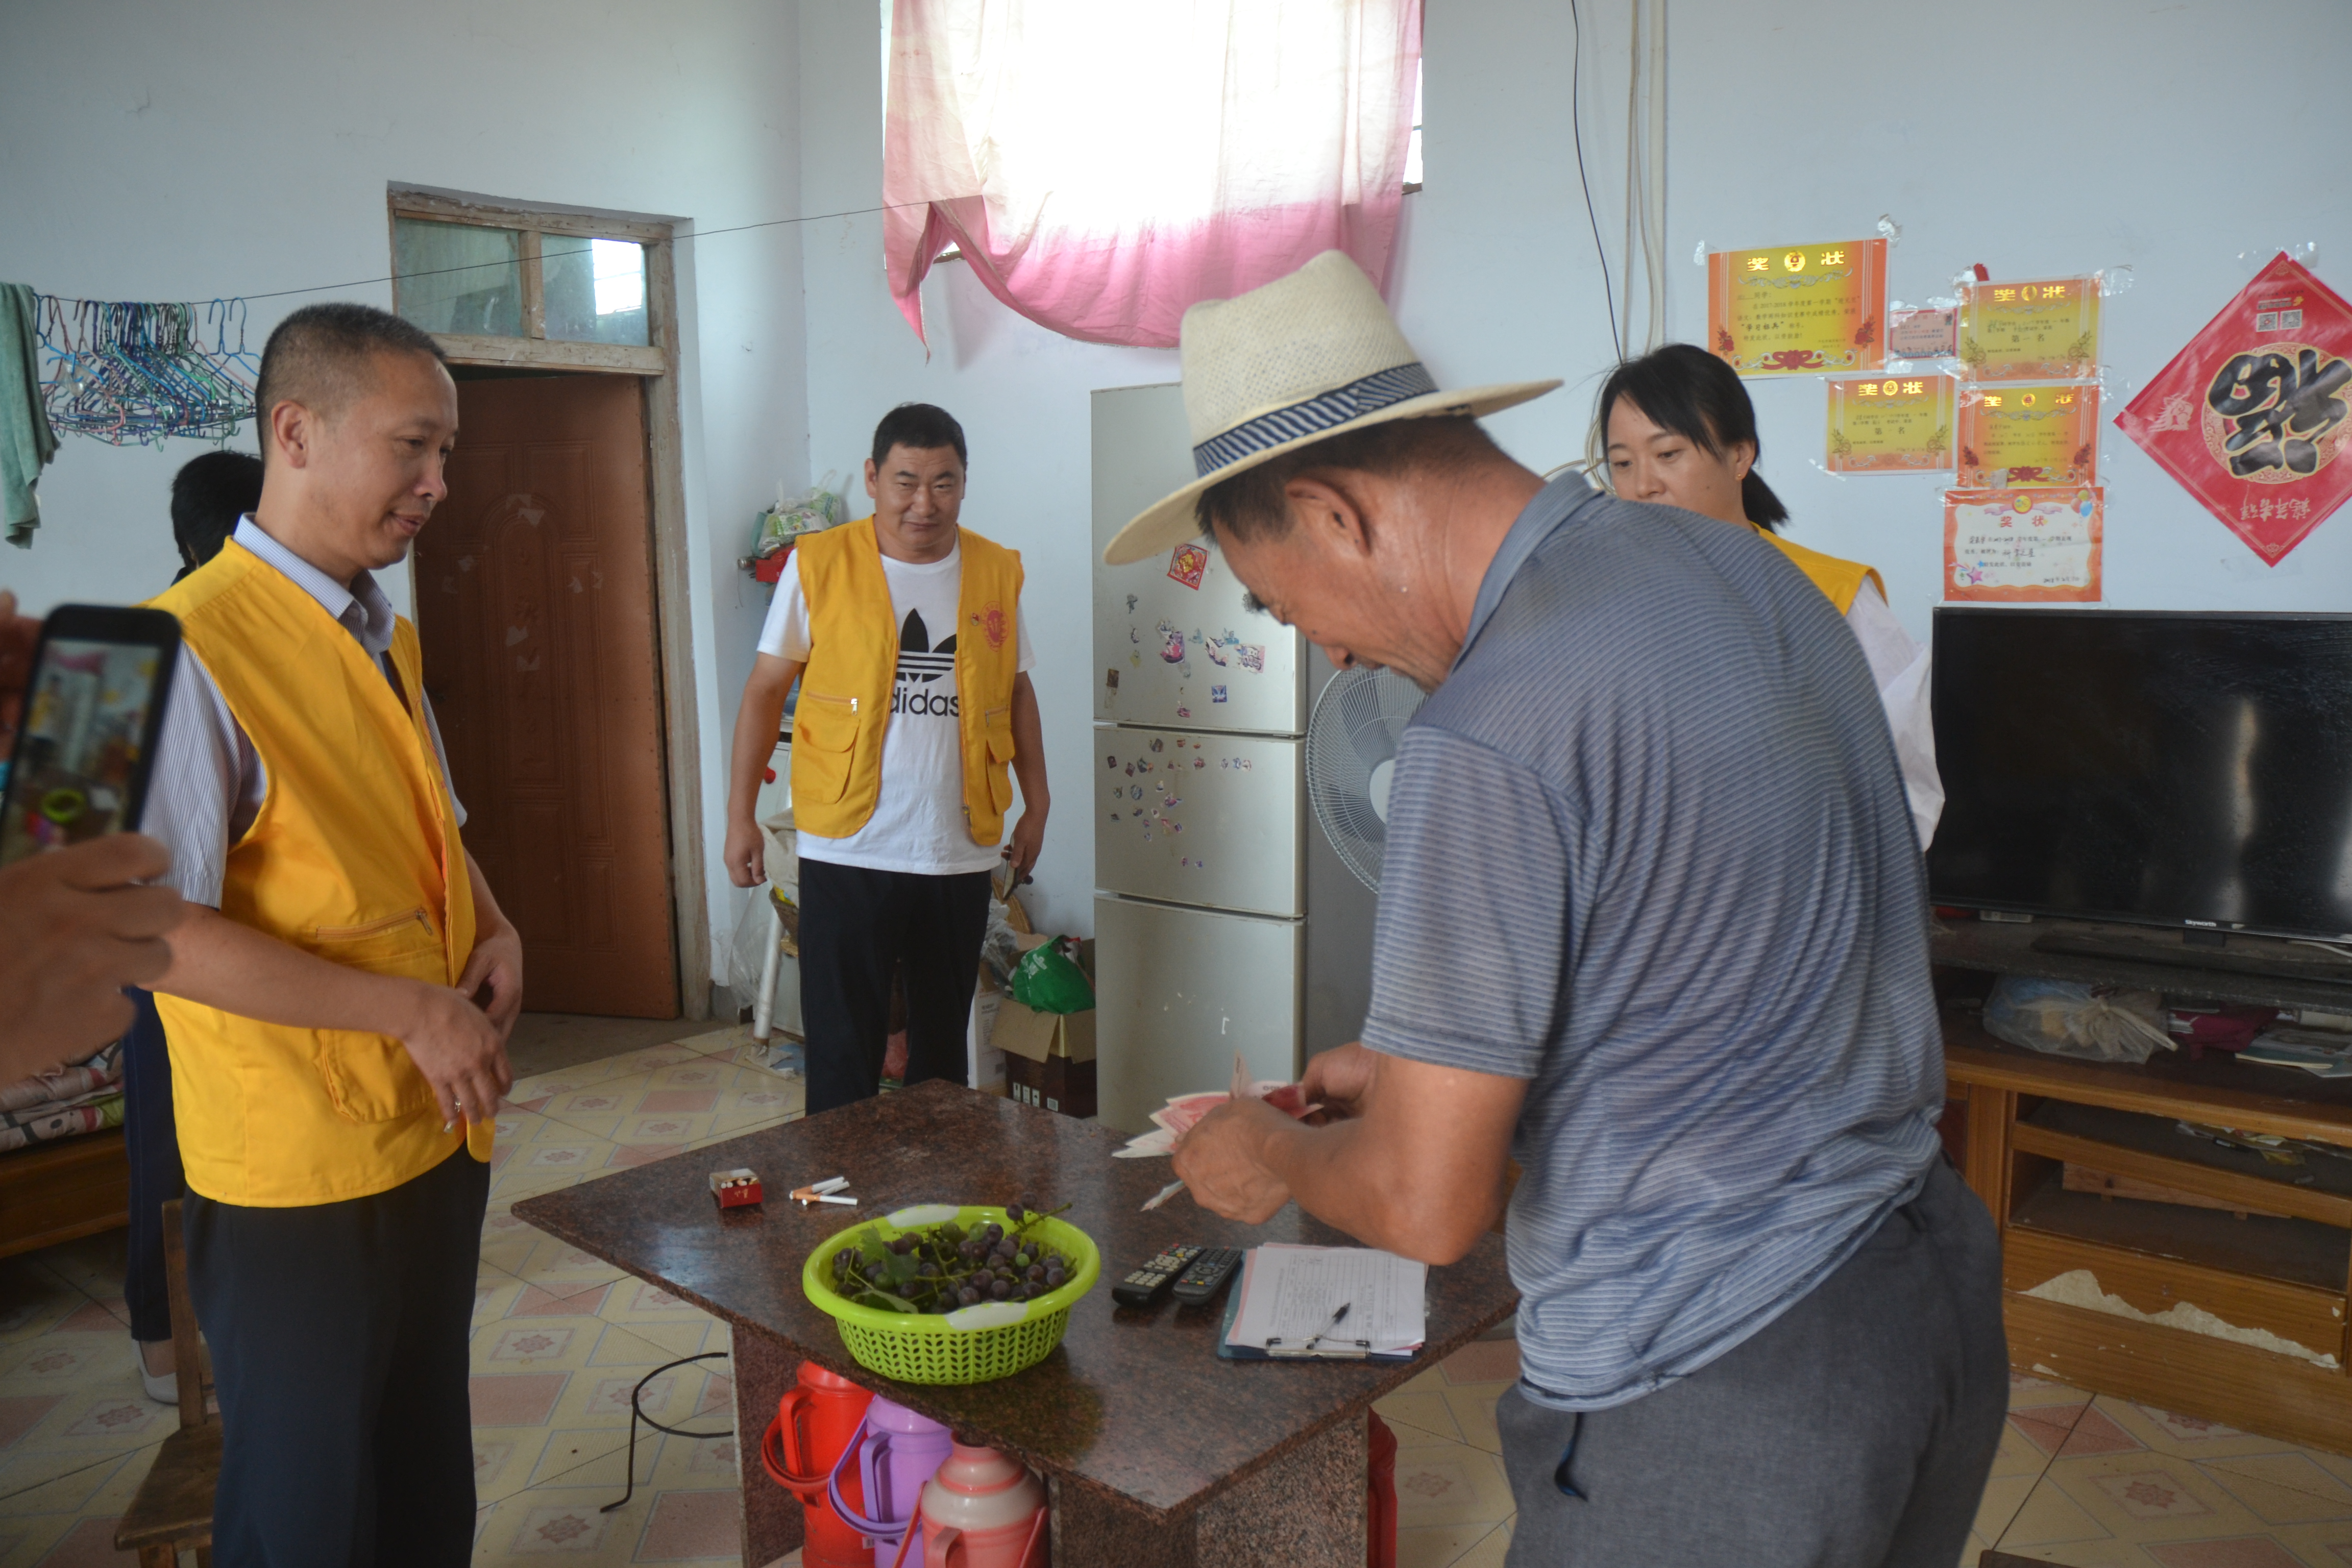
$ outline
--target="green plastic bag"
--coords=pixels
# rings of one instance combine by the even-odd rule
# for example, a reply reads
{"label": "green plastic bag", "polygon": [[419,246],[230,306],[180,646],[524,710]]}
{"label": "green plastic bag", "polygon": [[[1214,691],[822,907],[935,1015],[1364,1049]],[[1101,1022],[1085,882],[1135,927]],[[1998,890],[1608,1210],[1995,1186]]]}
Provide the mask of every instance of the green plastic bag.
{"label": "green plastic bag", "polygon": [[1008,986],[1013,999],[1040,1013],[1075,1014],[1096,1006],[1092,987],[1078,966],[1060,952],[1055,943],[1047,942],[1026,952],[1016,964]]}

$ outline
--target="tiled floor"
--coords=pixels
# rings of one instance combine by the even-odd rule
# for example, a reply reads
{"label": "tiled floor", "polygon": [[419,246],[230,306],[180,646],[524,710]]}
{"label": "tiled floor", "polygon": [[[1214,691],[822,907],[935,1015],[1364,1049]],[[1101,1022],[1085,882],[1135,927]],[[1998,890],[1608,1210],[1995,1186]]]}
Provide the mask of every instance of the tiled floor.
{"label": "tiled floor", "polygon": [[[729,1344],[723,1325],[512,1218],[512,1203],[621,1167],[679,1153],[801,1114],[802,1085],[754,1064],[742,1029],[725,1029],[519,1080],[500,1129],[478,1279],[472,1354],[480,1566],[543,1562],[709,1568],[738,1563],[735,1441],[640,1434],[633,1500],[610,1514],[600,1510],[623,1494],[631,1391],[665,1362]],[[2352,1460],[2020,1376],[2012,1381],[2011,1418],[1963,1563],[1972,1566],[1986,1546],[2077,1568],[2346,1568],[2352,1563]],[[119,1233],[0,1262],[0,1568],[87,1568],[131,1561],[110,1549],[112,1528],[175,1415],[142,1397],[121,1301],[121,1238]],[[1398,1439],[1399,1568],[1499,1568],[1509,1547],[1513,1515],[1492,1408],[1517,1371],[1515,1343],[1476,1342],[1378,1404]],[[664,1372],[645,1388],[644,1409],[673,1426],[730,1426],[732,1393],[722,1362]]]}
{"label": "tiled floor", "polygon": [[[513,1202],[621,1167],[676,1154],[800,1115],[803,1085],[751,1064],[745,1029],[725,1029],[519,1080],[500,1123],[478,1280],[472,1355],[478,1496],[477,1565],[554,1562],[706,1568],[739,1563],[736,1452],[732,1438],[694,1441],[640,1430],[635,1497],[624,1510],[599,1511],[623,1494],[631,1390],[664,1362],[729,1345],[725,1328],[698,1310],[528,1227],[509,1214]],[[0,1568],[71,1568],[132,1562],[111,1549],[112,1526],[177,1415],[142,1397],[121,1298],[121,1232],[0,1262]],[[722,1429],[731,1425],[731,1389],[723,1361],[665,1372],[645,1388],[644,1411],[673,1426]]]}

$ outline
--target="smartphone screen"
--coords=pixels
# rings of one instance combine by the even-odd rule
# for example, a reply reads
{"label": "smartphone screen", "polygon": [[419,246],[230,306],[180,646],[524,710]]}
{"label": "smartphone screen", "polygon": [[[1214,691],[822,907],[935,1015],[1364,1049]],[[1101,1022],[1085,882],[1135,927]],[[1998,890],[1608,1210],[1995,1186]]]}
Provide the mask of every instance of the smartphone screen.
{"label": "smartphone screen", "polygon": [[66,605],[47,617],[37,649],[0,807],[0,864],[138,826],[179,642],[177,619],[163,611]]}

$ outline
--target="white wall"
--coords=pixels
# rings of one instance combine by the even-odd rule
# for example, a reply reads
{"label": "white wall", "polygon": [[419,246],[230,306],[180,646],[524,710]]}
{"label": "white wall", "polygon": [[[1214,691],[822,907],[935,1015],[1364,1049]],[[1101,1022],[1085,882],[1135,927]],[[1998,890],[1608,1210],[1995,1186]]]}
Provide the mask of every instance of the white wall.
{"label": "white wall", "polygon": [[[291,308],[339,297],[389,306],[387,185],[425,184],[503,200],[674,216],[705,231],[800,212],[794,11],[766,0],[688,0],[654,8],[604,0],[404,0],[402,5],[79,2],[9,7],[0,61],[0,279],[81,298],[172,300],[345,286],[254,300],[252,346]],[[720,950],[738,900],[718,868],[725,745],[765,595],[732,568],[778,479],[802,483],[806,449],[800,242],[787,227],[713,236],[677,246],[683,320],[685,451],[709,870]],[[0,577],[36,612],[64,599],[127,601],[161,589],[176,567],[166,510],[170,476],[201,444],[122,448],[68,436],[40,485],[46,521],[29,552],[0,548]]]}
{"label": "white wall", "polygon": [[[383,277],[387,183],[683,217],[703,231],[793,215],[874,208],[880,194],[879,29],[875,0],[686,0],[662,8],[534,0],[411,0],[399,6],[85,3],[12,9],[0,65],[0,278],[86,297],[187,300]],[[2130,264],[2137,285],[2106,312],[2111,405],[2126,400],[2244,282],[2246,247],[2316,238],[2321,276],[2352,291],[2352,199],[2327,112],[2352,55],[2352,10],[2337,0],[2278,0],[2252,33],[2237,5],[1989,0],[1965,12],[1916,0],[1672,0],[1668,257],[1674,334],[1704,332],[1703,279],[1693,248],[1866,235],[1883,211],[1904,225],[1889,289],[1912,300],[1979,259],[2002,277]],[[1088,757],[1088,392],[1176,377],[1175,353],[1076,344],[1013,316],[951,263],[928,282],[929,359],[888,300],[872,215],[696,239],[679,247],[688,311],[685,408],[705,805],[719,947],[737,902],[716,867],[724,746],[764,596],[731,570],[774,480],[856,470],[879,415],[908,398],[939,402],[962,419],[972,443],[971,524],[1024,552],[1051,773],[1065,797],[1052,820],[1035,907],[1050,927],[1090,930],[1091,826],[1074,801]],[[1570,386],[1492,422],[1505,446],[1538,468],[1576,457],[1611,340],[1570,133],[1570,12],[1559,0],[1433,0],[1425,31],[1426,189],[1408,200],[1390,298],[1442,383],[1560,374]],[[2275,569],[2259,561],[2111,428],[2104,441],[2109,603],[2143,607],[2352,608],[2352,515],[2334,518]],[[169,578],[164,487],[193,445],[142,452],[70,437],[42,486],[51,521],[29,553],[0,549],[0,575],[37,608],[62,598],[133,598]],[[1769,477],[1795,513],[1795,538],[1880,566],[1904,619],[1924,636],[1938,580],[1940,515],[1932,481],[1823,475],[1819,383],[1755,384]],[[1591,0],[1583,60],[1585,153],[1613,273],[1622,226],[1626,0]],[[2261,38],[2258,77],[2216,74]],[[296,303],[335,292],[257,302],[257,330]],[[2072,138],[2038,164],[2032,135]],[[380,281],[336,292],[388,303]]]}
{"label": "white wall", "polygon": [[[1672,0],[1669,74],[1669,332],[1695,342],[1705,335],[1704,276],[1694,249],[1868,236],[1883,212],[1904,226],[1889,266],[1890,292],[1909,300],[1945,291],[1953,272],[1979,260],[2005,278],[2131,265],[2137,287],[2107,304],[2110,407],[2120,407],[2252,274],[2235,257],[2250,246],[2318,239],[2320,276],[2352,292],[2352,194],[2326,118],[2352,55],[2352,10],[2336,0],[2289,0],[2263,12],[2260,87],[2215,73],[2248,39],[2246,12],[2221,0],[2150,7],[2124,0],[1990,0],[1964,11],[1913,0]],[[1570,134],[1570,9],[1558,0],[1431,0],[1424,42],[1425,189],[1410,198],[1389,298],[1442,385],[1558,374],[1569,387],[1490,422],[1505,447],[1539,470],[1582,455],[1593,394],[1612,358],[1611,333]],[[1087,776],[1087,391],[1175,377],[1172,353],[1102,348],[1057,338],[996,304],[959,264],[936,268],[924,293],[935,349],[929,362],[887,298],[877,220],[868,216],[805,227],[812,468],[851,468],[883,410],[910,397],[942,404],[964,421],[974,447],[970,521],[1024,552],[1053,778],[1066,798]],[[2277,568],[2268,568],[2110,426],[2104,443],[2109,604],[2136,607],[2352,608],[2352,513],[2333,519]],[[1939,485],[1908,478],[1834,479],[1821,470],[1824,393],[1817,379],[1754,384],[1769,478],[1793,511],[1792,538],[1880,566],[1901,617],[1925,637],[1941,573]],[[803,193],[814,212],[874,205],[880,180],[878,31],[873,0],[802,0]],[[1600,228],[1621,297],[1627,5],[1591,0],[1583,59],[1584,143]],[[1051,929],[1090,930],[1091,825],[1066,803],[1055,810],[1040,875],[1040,919]],[[2060,145],[2038,163],[2023,156],[2044,133]]]}
{"label": "white wall", "polygon": [[[1970,7],[1822,0],[1799,7],[1673,0],[1669,252],[1678,279],[1671,324],[1679,337],[1704,337],[1704,273],[1689,260],[1701,240],[1718,247],[1868,236],[1883,212],[1903,226],[1889,259],[1889,294],[1908,300],[1947,292],[1952,274],[1980,261],[2000,279],[2132,267],[2134,287],[2105,303],[2103,358],[2108,369],[2099,468],[2105,489],[2105,603],[2128,609],[2352,609],[2352,509],[2322,525],[2277,567],[2268,567],[2107,421],[2246,283],[2276,247],[2316,239],[2318,277],[2352,295],[2352,180],[2341,157],[2287,154],[2340,142],[2336,103],[2352,60],[2352,8],[2338,0],[2287,0],[2255,10],[2223,0],[2151,5],[2124,0],[1990,0]],[[1818,380],[1748,384],[1759,413],[1768,479],[1790,507],[1801,542],[1876,564],[1913,635],[1925,637],[1941,574],[1940,484],[1907,476],[1835,478],[1822,471],[1825,397]]]}

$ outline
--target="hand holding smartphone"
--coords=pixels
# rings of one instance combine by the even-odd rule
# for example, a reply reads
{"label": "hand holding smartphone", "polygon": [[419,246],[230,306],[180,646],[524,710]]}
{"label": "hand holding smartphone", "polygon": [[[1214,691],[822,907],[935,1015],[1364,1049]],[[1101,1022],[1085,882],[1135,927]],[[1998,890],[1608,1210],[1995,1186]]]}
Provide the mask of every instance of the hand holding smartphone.
{"label": "hand holding smartphone", "polygon": [[166,611],[64,605],[48,616],[31,657],[0,815],[0,866],[114,833],[137,831],[180,645],[179,623]]}
{"label": "hand holding smartphone", "polygon": [[163,935],[178,923],[184,906],[170,887],[144,885],[170,869],[164,846],[136,835],[179,644],[178,623],[163,612],[65,606],[35,635],[8,595],[0,593],[0,739],[14,742],[5,795],[0,795],[0,994],[10,1005],[0,1016],[0,1081],[9,1081],[95,1051],[127,1027],[131,1010],[121,989],[162,976],[172,960]]}

